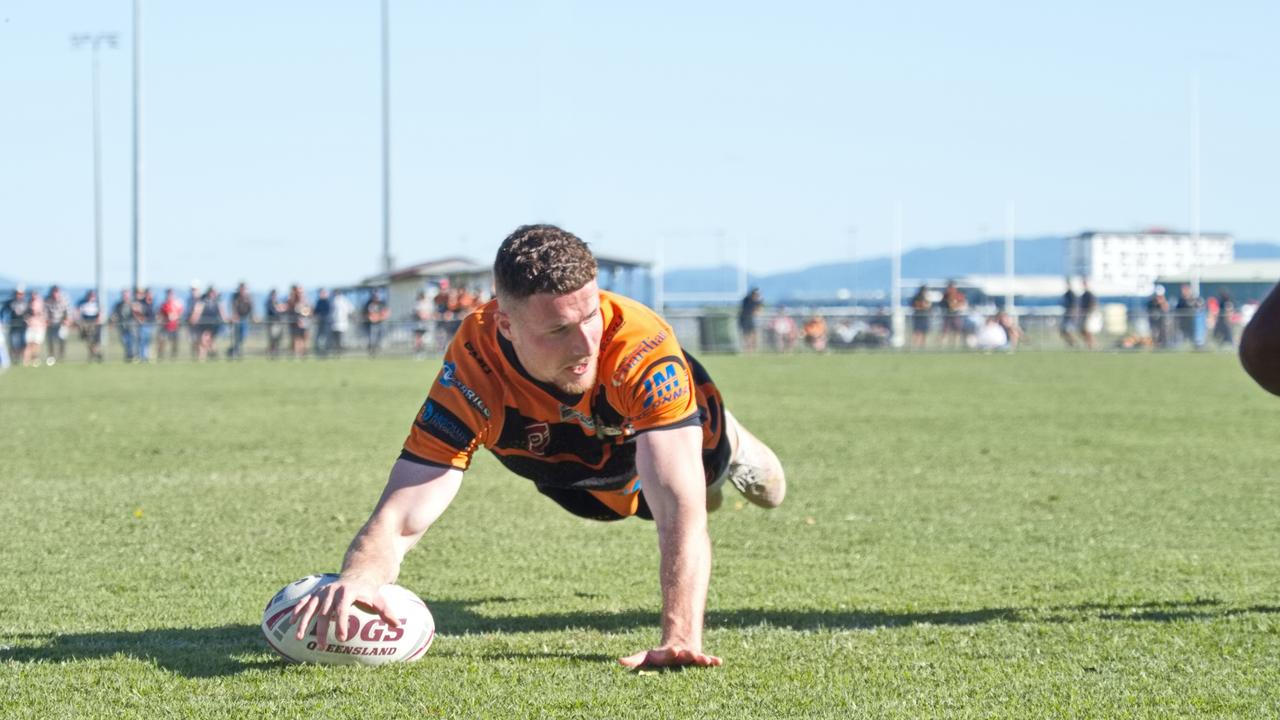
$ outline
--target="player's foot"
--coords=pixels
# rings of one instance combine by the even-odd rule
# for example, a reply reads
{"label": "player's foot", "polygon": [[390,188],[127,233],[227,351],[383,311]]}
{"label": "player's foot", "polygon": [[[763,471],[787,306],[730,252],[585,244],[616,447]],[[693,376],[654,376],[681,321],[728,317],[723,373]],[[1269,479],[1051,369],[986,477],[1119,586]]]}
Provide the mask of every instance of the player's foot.
{"label": "player's foot", "polygon": [[726,427],[729,431],[733,450],[728,479],[749,501],[756,505],[767,508],[777,507],[783,502],[786,492],[785,473],[777,456],[771,449],[743,427],[730,413],[726,411]]}

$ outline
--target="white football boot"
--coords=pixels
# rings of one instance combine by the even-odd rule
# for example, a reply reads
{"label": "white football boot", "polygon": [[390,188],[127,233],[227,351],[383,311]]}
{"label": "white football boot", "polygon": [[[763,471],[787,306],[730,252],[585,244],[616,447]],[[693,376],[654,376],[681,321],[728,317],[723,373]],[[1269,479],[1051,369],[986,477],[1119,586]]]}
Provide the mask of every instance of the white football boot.
{"label": "white football boot", "polygon": [[766,508],[775,508],[783,502],[786,492],[785,473],[777,456],[771,449],[748,431],[726,409],[725,422],[731,445],[732,455],[728,471],[728,480],[753,504]]}

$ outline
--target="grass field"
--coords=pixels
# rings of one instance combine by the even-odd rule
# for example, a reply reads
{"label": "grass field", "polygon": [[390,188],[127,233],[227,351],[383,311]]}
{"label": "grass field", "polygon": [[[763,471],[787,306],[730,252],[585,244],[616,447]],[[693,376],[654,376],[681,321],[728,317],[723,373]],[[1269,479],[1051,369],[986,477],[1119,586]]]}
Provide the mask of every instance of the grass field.
{"label": "grass field", "polygon": [[366,517],[438,365],[407,360],[138,366],[60,366],[0,374],[0,537],[5,569],[0,581],[0,717],[159,717],[1055,717],[1280,717],[1280,402],[1250,384],[1231,355],[1043,354],[1019,355],[887,355],[704,358],[736,415],[777,450],[790,471],[787,504],[771,513],[729,501],[711,520],[715,557],[706,643],[726,664],[717,670],[629,673],[613,660],[657,642],[656,533],[642,520],[597,525],[568,516],[486,455],[477,460],[456,502],[407,560],[400,580],[431,605],[441,634],[422,662],[379,669],[289,666],[270,653],[258,628],[263,604],[280,586],[302,575],[335,569],[348,541]]}

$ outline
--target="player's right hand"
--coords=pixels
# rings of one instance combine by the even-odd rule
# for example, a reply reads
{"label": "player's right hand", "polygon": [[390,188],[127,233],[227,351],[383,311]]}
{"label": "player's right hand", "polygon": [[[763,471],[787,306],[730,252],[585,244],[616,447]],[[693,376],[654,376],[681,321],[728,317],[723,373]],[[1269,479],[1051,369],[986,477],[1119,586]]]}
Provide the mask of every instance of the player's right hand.
{"label": "player's right hand", "polygon": [[318,649],[323,650],[327,645],[328,632],[330,624],[335,624],[335,638],[341,642],[347,640],[347,632],[353,604],[358,602],[367,610],[375,612],[391,627],[399,627],[400,621],[391,611],[380,584],[359,579],[342,576],[335,581],[318,589],[295,605],[291,618],[297,625],[296,639],[303,640],[313,615],[316,619],[316,640]]}

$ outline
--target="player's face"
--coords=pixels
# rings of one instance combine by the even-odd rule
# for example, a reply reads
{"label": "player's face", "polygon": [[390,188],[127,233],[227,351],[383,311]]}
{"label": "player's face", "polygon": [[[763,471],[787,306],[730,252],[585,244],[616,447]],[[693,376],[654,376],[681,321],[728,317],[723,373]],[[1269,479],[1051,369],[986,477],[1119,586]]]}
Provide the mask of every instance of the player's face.
{"label": "player's face", "polygon": [[536,379],[553,384],[563,391],[574,394],[586,392],[594,385],[597,372],[599,347],[603,329],[598,286],[593,280],[582,288],[566,295],[536,294],[523,300],[511,302],[500,308],[499,328],[512,344],[522,365]]}

